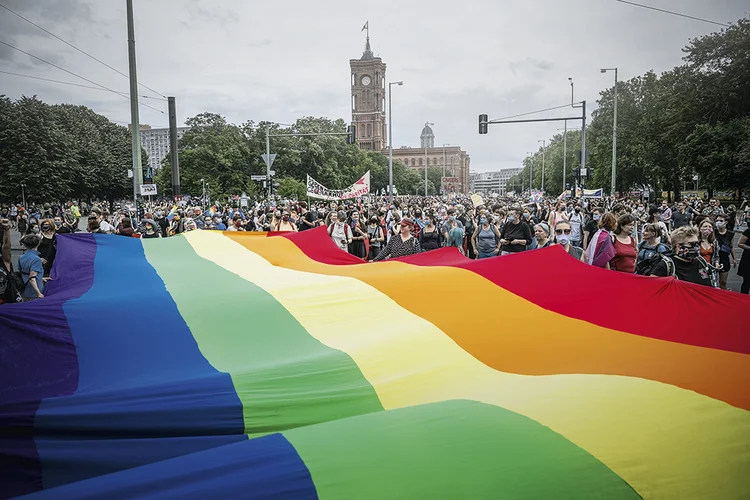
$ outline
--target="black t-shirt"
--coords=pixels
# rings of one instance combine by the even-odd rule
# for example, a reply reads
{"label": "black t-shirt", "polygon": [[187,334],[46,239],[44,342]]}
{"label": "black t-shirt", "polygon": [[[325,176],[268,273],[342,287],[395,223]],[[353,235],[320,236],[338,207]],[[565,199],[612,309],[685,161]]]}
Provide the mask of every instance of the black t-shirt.
{"label": "black t-shirt", "polygon": [[720,255],[720,262],[723,266],[722,272],[728,272],[730,269],[730,252],[721,251],[722,249],[726,250],[730,250],[733,242],[734,233],[727,231],[723,235],[718,232],[715,233],[718,243],[720,250],[719,257]]}
{"label": "black t-shirt", "polygon": [[[713,286],[707,269],[698,261],[687,262],[677,258],[673,259],[675,275],[679,280],[694,283],[711,287]],[[654,267],[652,274],[659,276],[668,276],[667,263],[661,262]]]}
{"label": "black t-shirt", "polygon": [[593,236],[593,235],[598,229],[598,221],[591,219],[584,226],[584,232],[588,232],[589,234],[589,238]]}
{"label": "black t-shirt", "polygon": [[[304,214],[303,221],[299,226],[299,231],[302,231],[314,228],[315,226],[316,215],[313,211],[308,211]],[[304,221],[308,221],[311,225],[306,224]]]}
{"label": "black t-shirt", "polygon": [[687,213],[683,214],[678,211],[672,213],[672,218],[673,224],[675,229],[689,224],[692,218],[691,214]]}

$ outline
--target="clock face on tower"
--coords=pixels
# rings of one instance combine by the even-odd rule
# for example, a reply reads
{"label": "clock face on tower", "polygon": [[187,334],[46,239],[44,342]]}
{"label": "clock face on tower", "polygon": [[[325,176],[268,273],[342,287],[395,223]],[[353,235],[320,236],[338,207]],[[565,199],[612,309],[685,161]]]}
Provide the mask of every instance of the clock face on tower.
{"label": "clock face on tower", "polygon": [[364,75],[361,79],[361,84],[364,86],[369,86],[371,83],[371,77],[367,75]]}

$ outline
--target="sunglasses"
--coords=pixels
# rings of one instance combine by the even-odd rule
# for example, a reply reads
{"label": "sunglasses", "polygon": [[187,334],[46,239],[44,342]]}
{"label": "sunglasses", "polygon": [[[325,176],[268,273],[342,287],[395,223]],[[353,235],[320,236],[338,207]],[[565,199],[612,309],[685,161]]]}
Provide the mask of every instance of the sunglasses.
{"label": "sunglasses", "polygon": [[684,242],[679,244],[682,245],[680,246],[687,248],[692,248],[696,247],[700,245],[700,242]]}
{"label": "sunglasses", "polygon": [[564,234],[569,235],[571,234],[571,229],[556,229],[555,232],[556,235],[560,235]]}

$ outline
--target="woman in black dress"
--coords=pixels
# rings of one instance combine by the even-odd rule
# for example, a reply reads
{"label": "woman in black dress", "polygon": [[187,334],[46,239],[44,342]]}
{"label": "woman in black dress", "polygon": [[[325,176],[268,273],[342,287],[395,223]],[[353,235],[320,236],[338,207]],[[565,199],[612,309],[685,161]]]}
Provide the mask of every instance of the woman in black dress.
{"label": "woman in black dress", "polygon": [[56,253],[56,227],[52,219],[43,219],[40,224],[41,234],[41,242],[38,248],[44,269],[44,276],[49,277],[51,269],[55,259]]}
{"label": "woman in black dress", "polygon": [[434,215],[428,215],[426,219],[426,223],[420,234],[419,239],[420,245],[423,252],[440,248],[442,236],[436,226]]}
{"label": "woman in black dress", "polygon": [[750,293],[750,228],[746,228],[739,241],[738,247],[744,250],[738,267],[737,274],[743,277],[743,281],[740,292],[746,294]]}
{"label": "woman in black dress", "polygon": [[364,240],[367,238],[367,229],[362,224],[360,220],[360,213],[356,212],[352,212],[349,224],[351,229],[352,241],[349,247],[349,253],[363,259],[366,257],[366,252]]}

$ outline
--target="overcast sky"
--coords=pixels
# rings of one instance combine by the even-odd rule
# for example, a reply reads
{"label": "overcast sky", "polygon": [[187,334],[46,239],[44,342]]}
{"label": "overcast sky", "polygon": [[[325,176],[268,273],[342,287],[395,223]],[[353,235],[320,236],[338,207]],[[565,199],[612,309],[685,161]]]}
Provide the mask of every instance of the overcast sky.
{"label": "overcast sky", "polygon": [[[459,2],[413,0],[366,2],[343,0],[256,2],[241,0],[134,0],[139,81],[163,94],[177,96],[178,122],[204,111],[220,113],[233,123],[266,120],[287,123],[306,115],[350,119],[349,59],[361,57],[366,37],[360,28],[369,20],[372,50],[386,62],[388,81],[404,80],[404,86],[394,88],[394,146],[419,146],[419,134],[426,120],[434,123],[435,144],[461,145],[472,157],[472,170],[485,171],[518,166],[526,153],[539,147],[537,141],[553,136],[563,123],[504,125],[491,126],[489,135],[477,135],[477,115],[485,112],[493,119],[564,104],[570,100],[569,76],[575,80],[576,100],[587,99],[593,109],[600,90],[612,84],[613,74],[600,74],[599,68],[618,66],[621,79],[628,79],[652,69],[660,73],[679,64],[688,39],[717,30],[717,26],[634,7],[612,0],[466,0]],[[0,2],[126,74],[128,61],[125,0],[0,0]],[[128,92],[128,80],[0,8],[0,39],[114,90]],[[0,92],[15,98],[35,94],[46,102],[84,104],[118,122],[129,123],[129,101],[114,94],[0,74]],[[641,0],[645,4],[729,23],[750,13],[748,0]],[[86,82],[0,44],[0,70],[90,85]],[[167,115],[141,106],[141,123],[167,127]],[[141,100],[166,111],[166,101]]]}

